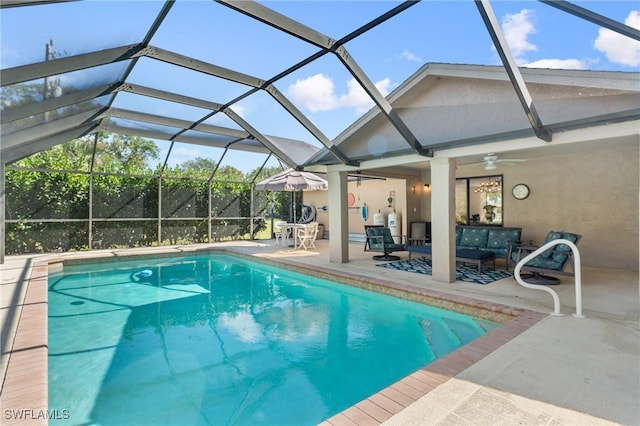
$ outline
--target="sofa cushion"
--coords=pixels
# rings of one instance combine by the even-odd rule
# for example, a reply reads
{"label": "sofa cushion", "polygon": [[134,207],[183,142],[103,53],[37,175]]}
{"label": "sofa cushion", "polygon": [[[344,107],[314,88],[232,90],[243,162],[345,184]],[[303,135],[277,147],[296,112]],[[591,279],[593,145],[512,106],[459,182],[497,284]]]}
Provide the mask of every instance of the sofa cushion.
{"label": "sofa cushion", "polygon": [[[572,249],[566,244],[559,244],[547,250],[541,254],[527,262],[526,266],[562,271]],[[545,239],[545,243],[551,241],[562,238],[575,243],[578,241],[578,236],[574,234],[553,231],[548,234],[553,234],[558,238]],[[511,256],[514,262],[518,262],[518,253],[514,252]],[[529,253],[523,253],[520,258],[522,258]]]}
{"label": "sofa cushion", "polygon": [[[382,249],[382,245],[383,239],[381,238],[369,238],[369,245],[371,249],[379,250]],[[366,228],[366,231],[367,237],[377,237],[382,236],[379,231],[379,230],[383,228]]]}
{"label": "sofa cushion", "polygon": [[463,230],[463,228],[458,227],[457,226],[455,235],[456,239],[456,246],[459,246],[460,244],[462,234]]}
{"label": "sofa cushion", "polygon": [[377,237],[375,238],[370,238],[369,244],[371,249],[380,250],[384,248],[388,250],[405,250],[404,244],[399,244],[395,242],[389,228],[367,228],[367,234],[371,237]]}
{"label": "sofa cushion", "polygon": [[552,259],[545,259],[539,256],[534,258],[527,262],[526,266],[561,271],[562,269],[562,263],[557,262]]}
{"label": "sofa cushion", "polygon": [[[550,231],[545,238],[545,239],[542,245],[543,245],[551,241],[562,238],[563,233],[561,232],[554,231]],[[551,259],[554,253],[555,247],[548,250],[541,254],[542,259]]]}
{"label": "sofa cushion", "polygon": [[515,242],[520,241],[521,235],[521,230],[517,229],[490,229],[488,235],[487,248],[492,249],[506,249],[509,241]]}
{"label": "sofa cushion", "polygon": [[489,229],[483,229],[463,228],[462,233],[460,240],[460,246],[472,248],[486,248],[487,244]]}
{"label": "sofa cushion", "polygon": [[[554,252],[552,255],[552,259],[556,262],[562,265],[567,260],[568,255],[571,251],[571,249],[568,245],[564,244],[560,244],[554,247]],[[576,243],[578,237],[574,234],[568,233],[562,233],[561,236],[562,239],[565,239],[573,243]]]}

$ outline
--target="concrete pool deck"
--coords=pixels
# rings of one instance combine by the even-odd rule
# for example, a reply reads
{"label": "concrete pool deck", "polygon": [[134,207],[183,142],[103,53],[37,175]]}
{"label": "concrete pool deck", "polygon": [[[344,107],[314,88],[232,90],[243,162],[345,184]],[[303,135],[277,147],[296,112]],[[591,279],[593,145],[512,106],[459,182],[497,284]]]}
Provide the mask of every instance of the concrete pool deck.
{"label": "concrete pool deck", "polygon": [[[448,363],[421,371],[325,422],[332,425],[367,424],[416,425],[481,424],[551,424],[562,425],[613,424],[636,425],[640,423],[640,307],[638,272],[583,268],[583,319],[570,316],[575,310],[573,279],[564,277],[561,285],[553,287],[561,297],[563,317],[547,316],[553,309],[553,301],[547,293],[522,288],[510,277],[484,286],[463,282],[438,283],[429,276],[375,267],[371,254],[362,252],[362,244],[350,243],[350,263],[332,264],[328,259],[328,240],[317,240],[317,250],[303,251],[279,247],[270,242],[241,242],[179,247],[168,247],[30,256],[8,256],[4,265],[0,265],[1,278],[2,364],[3,384],[0,399],[4,424],[22,423],[5,410],[46,410],[46,273],[45,260],[53,258],[115,256],[131,253],[180,252],[213,247],[221,247],[247,255],[356,276],[361,280],[384,281],[486,303],[510,307],[525,312],[517,326],[501,327],[501,332],[470,348],[465,347],[449,356]],[[36,419],[36,424],[46,424],[46,420]],[[21,424],[35,424],[32,419]],[[22,330],[15,335],[19,323]]]}

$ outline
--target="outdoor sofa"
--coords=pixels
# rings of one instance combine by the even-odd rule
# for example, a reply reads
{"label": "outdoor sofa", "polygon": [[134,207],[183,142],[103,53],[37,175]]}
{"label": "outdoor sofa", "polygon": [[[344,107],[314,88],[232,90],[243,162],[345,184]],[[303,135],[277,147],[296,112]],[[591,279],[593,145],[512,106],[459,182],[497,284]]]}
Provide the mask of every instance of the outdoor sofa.
{"label": "outdoor sofa", "polygon": [[[495,268],[495,258],[509,259],[509,252],[511,247],[520,243],[522,231],[522,228],[516,227],[493,227],[471,226],[460,225],[456,229],[456,260],[463,262],[477,263],[479,270],[482,263],[488,261],[494,261]],[[419,254],[424,257],[431,257],[432,247],[430,243],[411,245],[407,247],[410,260],[413,253]]]}

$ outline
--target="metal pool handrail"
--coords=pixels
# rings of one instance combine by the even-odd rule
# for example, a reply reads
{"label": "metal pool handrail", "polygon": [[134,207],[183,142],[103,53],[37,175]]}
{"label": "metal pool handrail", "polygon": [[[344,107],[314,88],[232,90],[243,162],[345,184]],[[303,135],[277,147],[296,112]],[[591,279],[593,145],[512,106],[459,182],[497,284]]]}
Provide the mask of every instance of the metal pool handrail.
{"label": "metal pool handrail", "polygon": [[557,239],[547,243],[526,256],[518,262],[514,270],[514,276],[517,282],[524,287],[536,290],[542,290],[550,293],[554,301],[554,310],[551,314],[555,316],[560,316],[564,315],[560,311],[560,302],[558,294],[550,288],[543,285],[533,284],[527,283],[521,278],[520,273],[522,268],[526,263],[551,247],[561,244],[565,244],[570,247],[573,253],[574,261],[573,267],[575,276],[576,312],[573,316],[579,318],[585,317],[582,313],[581,271],[581,261],[580,254],[576,245],[571,241],[564,239]]}

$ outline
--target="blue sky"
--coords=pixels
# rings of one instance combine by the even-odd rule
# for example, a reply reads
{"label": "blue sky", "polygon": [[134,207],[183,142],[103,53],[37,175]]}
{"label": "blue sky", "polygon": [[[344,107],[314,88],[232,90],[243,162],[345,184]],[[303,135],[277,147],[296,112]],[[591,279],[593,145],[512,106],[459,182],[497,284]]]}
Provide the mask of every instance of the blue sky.
{"label": "blue sky", "polygon": [[[347,50],[385,96],[426,63],[435,62],[496,65],[500,62],[473,1],[431,1],[425,0],[346,45]],[[60,55],[72,55],[141,41],[163,3],[154,1],[87,1],[1,10],[1,65],[5,68],[43,60],[45,42],[52,38]],[[150,44],[261,78],[268,78],[316,52],[315,47],[236,13],[211,1],[186,1],[178,0]],[[640,44],[537,1],[492,1],[492,6],[518,65],[533,67],[626,71],[638,71],[640,64]],[[276,87],[290,98],[329,138],[333,138],[373,105],[352,77],[333,55],[326,56],[275,83]],[[389,1],[307,1],[265,1],[265,5],[335,39],[339,39],[375,17],[400,3]],[[246,90],[244,86],[189,71],[180,71],[168,65],[144,58],[131,76],[131,81],[224,104]],[[321,146],[266,93],[258,93],[232,107],[262,133],[280,135]],[[636,1],[575,1],[575,3],[640,30],[640,4]],[[140,108],[146,112],[196,121],[207,112],[182,105],[170,105],[124,96],[115,103],[118,108]],[[106,80],[123,69],[111,66],[95,72],[88,78],[89,71],[74,73],[75,82],[95,79],[97,74]],[[183,154],[172,159],[220,155],[212,150],[181,146]],[[208,123],[238,128],[230,120],[216,116]]]}

